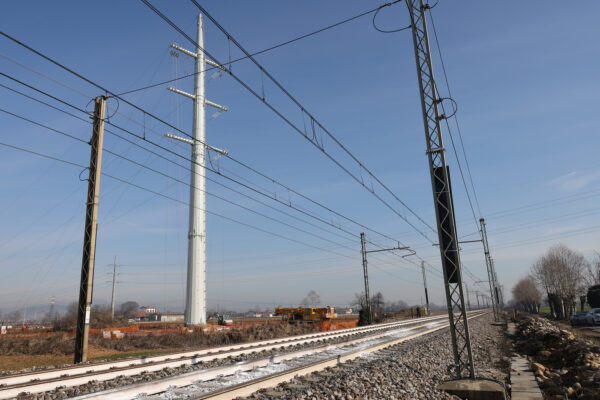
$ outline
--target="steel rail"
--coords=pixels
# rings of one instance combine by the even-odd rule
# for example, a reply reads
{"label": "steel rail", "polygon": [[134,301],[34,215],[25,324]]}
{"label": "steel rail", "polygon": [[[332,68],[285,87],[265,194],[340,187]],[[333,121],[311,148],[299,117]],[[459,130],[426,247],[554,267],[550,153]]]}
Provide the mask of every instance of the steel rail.
{"label": "steel rail", "polygon": [[[339,330],[292,336],[281,338],[242,343],[233,345],[219,346],[196,350],[177,352],[170,352],[158,355],[150,356],[131,357],[113,361],[102,361],[89,363],[78,365],[72,365],[36,371],[31,371],[20,373],[15,373],[0,377],[0,386],[26,382],[37,379],[56,377],[78,373],[75,371],[95,372],[105,369],[125,366],[140,365],[144,365],[156,362],[205,355],[215,355],[236,350],[248,350],[270,345],[281,344],[289,344],[300,340],[314,338],[325,338],[346,333],[350,333],[366,331],[401,324],[405,324],[413,322],[406,320],[368,326],[350,328]],[[430,320],[444,317],[442,316],[433,316],[421,319],[420,321]]]}
{"label": "steel rail", "polygon": [[142,372],[154,372],[168,367],[172,368],[247,354],[253,352],[267,351],[298,344],[308,344],[324,340],[353,336],[365,333],[372,334],[366,338],[372,338],[374,333],[447,318],[443,315],[414,320],[394,322],[372,326],[298,336],[291,338],[264,341],[181,353],[173,353],[165,355],[108,362],[71,367],[53,369],[53,370],[6,376],[0,379],[0,399],[12,398],[22,392],[37,393],[52,390],[57,386],[74,386],[87,383],[91,380],[108,380],[125,375],[129,376],[138,374]]}
{"label": "steel rail", "polygon": [[[233,365],[192,372],[172,377],[134,384],[127,387],[111,389],[75,397],[76,400],[110,398],[114,400],[123,400],[135,398],[140,394],[153,395],[163,392],[172,387],[184,387],[202,381],[208,381],[237,373],[250,371],[275,363],[279,363],[305,356],[313,355],[329,349],[333,346],[321,346],[319,347],[276,356],[259,359]],[[449,323],[445,322],[439,326],[427,329],[427,325],[432,324],[430,322],[418,325],[424,329],[413,334],[380,342],[359,350],[352,351],[342,355],[337,355],[321,360],[294,367],[246,382],[208,393],[200,394],[191,398],[198,399],[230,399],[249,395],[260,389],[271,387],[300,375],[304,375],[331,367],[369,353],[377,351],[448,327]],[[337,344],[336,347],[346,346],[387,336],[387,332],[377,335]],[[469,319],[478,317],[487,313],[483,312],[473,312]],[[413,330],[419,327],[414,327],[406,330]]]}

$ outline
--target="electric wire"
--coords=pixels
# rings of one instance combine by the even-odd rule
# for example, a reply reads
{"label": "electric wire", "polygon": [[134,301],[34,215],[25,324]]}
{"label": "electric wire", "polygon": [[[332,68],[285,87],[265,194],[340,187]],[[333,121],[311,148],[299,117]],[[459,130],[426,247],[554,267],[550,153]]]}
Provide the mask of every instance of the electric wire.
{"label": "electric wire", "polygon": [[[195,1],[191,0],[202,13],[207,17],[256,65],[263,74],[267,77],[300,109],[303,114],[310,118],[311,123],[314,124],[351,158],[356,162],[362,172],[363,170],[376,182],[398,201],[407,210],[426,226],[434,232],[435,230],[393,192],[357,158],[331,133],[311,114],[307,111],[305,107],[286,89],[232,37],[230,33],[226,30],[199,4]],[[285,122],[294,130],[307,140],[348,175],[367,190],[383,204],[402,219],[423,237],[433,242],[427,235],[393,207],[371,188],[366,185],[364,181],[353,173],[339,161],[326,151],[323,146],[313,140],[280,111],[276,108],[229,69],[224,70],[243,87],[258,99]],[[218,64],[223,65],[205,49],[201,48],[193,39],[147,0],[140,0],[184,37]]]}
{"label": "electric wire", "polygon": [[[308,247],[318,250],[334,254],[342,257],[354,259],[353,257],[324,248],[317,246],[274,232],[273,232],[225,215],[208,210],[203,209],[199,207],[195,208],[217,217],[272,236]],[[189,206],[189,203],[175,198],[165,194],[107,173],[102,172],[101,175],[119,182],[139,189],[181,204]],[[56,161],[81,168],[88,169],[87,166],[35,151],[6,143],[0,141],[0,145],[44,158]]]}
{"label": "electric wire", "polygon": [[[208,195],[219,199],[223,201],[241,208],[252,213],[299,231],[306,234],[331,243],[334,244],[338,247],[343,247],[354,251],[354,248],[348,246],[331,240],[315,234],[264,214],[227,199],[221,196],[205,191],[204,192]],[[104,149],[103,151],[114,156],[127,161],[142,168],[146,169],[167,178],[190,187],[193,187],[188,183],[186,182],[133,160],[108,149]],[[49,130],[79,141],[84,143],[89,144],[83,140],[67,133],[37,122],[16,114],[0,109],[0,111],[5,112],[11,115],[31,123],[45,128]],[[352,259],[354,259],[354,257],[341,254],[336,252],[331,252],[334,254]],[[315,248],[323,251],[327,251],[320,247],[315,247]]]}
{"label": "electric wire", "polygon": [[[192,136],[176,127],[166,122],[160,118],[147,111],[136,105],[124,99],[98,84],[65,66],[57,61],[36,50],[22,42],[0,30],[0,35],[5,37],[41,57],[55,65],[74,75],[96,87],[108,94],[119,99],[129,105],[145,114],[150,116],[160,122],[182,134],[192,139]],[[146,138],[129,132],[128,133],[132,134],[138,138],[149,142]],[[256,94],[255,92],[254,92],[236,77],[241,84],[249,90]],[[155,145],[165,150],[170,151],[162,146],[152,143]],[[276,112],[279,116],[280,114],[276,110],[271,107],[275,113]],[[69,105],[81,111],[86,112],[79,108]],[[47,93],[37,90],[45,95],[49,95]],[[8,76],[6,76],[18,82],[21,82],[17,80]],[[206,145],[204,142],[198,141],[200,144]],[[235,160],[230,156],[227,157],[232,160],[238,162]],[[286,121],[291,124],[286,118],[282,116]],[[432,242],[426,235],[425,237]],[[190,41],[192,39],[188,37]],[[218,174],[222,176],[222,174]],[[374,196],[378,197],[377,195]]]}
{"label": "electric wire", "polygon": [[[462,134],[456,113],[455,112],[453,117],[455,122],[458,133],[461,146],[470,182],[478,212],[481,217],[481,212],[478,198],[477,193],[475,189],[470,167],[467,155],[465,149]],[[433,15],[431,9],[434,7],[429,7],[429,14],[435,39],[441,65],[449,97],[452,98],[452,95],[446,70],[442,55],[441,48],[439,42],[434,20]]]}
{"label": "electric wire", "polygon": [[[341,21],[289,40],[251,54],[253,57],[276,49],[325,31],[352,21],[372,13],[377,12],[383,8],[384,8],[395,4],[403,0],[397,0],[384,4],[378,7]],[[195,76],[198,72],[187,74],[177,78],[164,81],[120,93],[119,96],[125,95],[167,84],[186,78]],[[249,56],[244,56],[233,60],[229,60],[226,64],[229,65],[247,59]],[[205,72],[218,68],[216,67],[210,67],[201,72]]]}
{"label": "electric wire", "polygon": [[[227,199],[223,197],[204,190],[207,195],[217,198],[220,200],[236,206],[265,218],[281,224],[317,238],[327,241],[340,247],[344,247],[353,250],[355,249],[339,243],[315,234],[264,214]],[[114,156],[127,161],[133,164],[189,187],[193,187],[191,184],[174,177],[126,157],[108,149],[104,149],[103,151]],[[77,141],[87,144],[89,143],[75,136],[69,134],[65,132],[40,123],[0,108],[0,111],[15,117],[44,128]]]}
{"label": "electric wire", "polygon": [[[34,87],[14,78],[7,75],[3,74],[8,78],[25,86],[29,87],[34,90],[67,105],[72,108],[84,113],[89,114],[84,110],[80,108],[68,103]],[[10,39],[48,60],[56,65],[60,66],[70,72],[71,70],[59,63],[44,55],[24,44],[9,36],[2,32],[0,32],[1,34]],[[116,126],[117,128],[138,138],[148,142],[163,149],[187,160],[188,161],[192,161],[184,157],[173,151],[146,139],[146,138],[136,134],[132,132]],[[270,178],[256,170],[230,156],[227,157],[233,161],[270,180],[289,190],[292,190],[290,188]],[[150,113],[133,104],[129,102],[125,101],[126,103],[131,105],[135,108],[142,111],[146,116],[146,114],[151,116],[159,121],[164,123],[161,118],[156,117]],[[186,133],[171,125],[167,124],[167,125],[188,136],[188,137],[192,137]],[[367,227],[364,228],[381,235],[380,233]],[[309,199],[309,198],[299,193],[294,191],[297,194],[304,198]],[[211,170],[221,176],[226,176],[217,171]],[[96,87],[103,88],[99,84],[93,83]],[[328,211],[334,211],[329,208],[325,207]],[[315,204],[319,204],[320,203],[310,200]],[[114,125],[109,121],[105,121],[109,124]],[[140,146],[133,142],[129,141],[137,146]],[[336,215],[343,216],[337,212]],[[143,147],[140,148],[151,151]],[[351,220],[350,218],[344,217],[346,219]],[[111,132],[109,130],[105,129],[107,132]],[[202,167],[206,169],[208,167],[204,166]],[[433,266],[429,265],[433,270]],[[400,244],[402,242],[396,241]],[[80,76],[77,73],[76,76]],[[335,225],[329,224],[331,225],[335,227]],[[63,112],[65,110],[60,110]],[[234,182],[239,183],[234,180]],[[153,153],[157,155],[157,153]],[[242,185],[246,187],[246,185]],[[273,199],[277,201],[277,199]],[[252,188],[249,189],[253,190]]]}

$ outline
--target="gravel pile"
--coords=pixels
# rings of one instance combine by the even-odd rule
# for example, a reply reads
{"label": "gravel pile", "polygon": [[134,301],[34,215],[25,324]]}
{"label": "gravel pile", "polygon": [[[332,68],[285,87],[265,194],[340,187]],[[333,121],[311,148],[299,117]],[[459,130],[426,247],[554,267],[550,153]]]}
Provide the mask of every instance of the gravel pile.
{"label": "gravel pile", "polygon": [[[449,378],[448,367],[453,361],[453,357],[448,328],[435,333],[397,345],[341,365],[302,377],[280,385],[276,388],[258,391],[244,400],[255,399],[343,399],[347,400],[356,399],[453,399],[450,395],[436,390],[436,386]],[[503,352],[504,335],[501,327],[491,325],[494,317],[488,315],[470,321],[470,329],[475,366],[477,375],[505,382],[507,377],[506,358]]]}
{"label": "gravel pile", "polygon": [[[251,360],[269,357],[273,355],[283,354],[307,348],[316,347],[326,344],[334,344],[346,341],[350,339],[356,339],[364,337],[368,335],[367,333],[356,333],[349,336],[345,336],[331,339],[324,338],[312,343],[305,344],[289,345],[266,351],[253,351],[249,349],[247,354],[204,362],[199,362],[195,364],[188,364],[173,368],[167,368],[154,372],[145,373],[129,376],[121,376],[115,379],[104,381],[91,380],[85,384],[72,387],[59,387],[52,391],[40,393],[32,394],[25,392],[21,393],[17,398],[19,400],[50,400],[67,398],[123,386],[150,381],[167,377],[220,366],[236,363],[242,361]],[[421,321],[415,320],[415,325]]]}
{"label": "gravel pile", "polygon": [[519,352],[528,356],[540,387],[549,399],[600,399],[600,347],[590,341],[575,336],[571,331],[560,328],[547,320],[540,318],[527,317],[517,325],[515,349]]}

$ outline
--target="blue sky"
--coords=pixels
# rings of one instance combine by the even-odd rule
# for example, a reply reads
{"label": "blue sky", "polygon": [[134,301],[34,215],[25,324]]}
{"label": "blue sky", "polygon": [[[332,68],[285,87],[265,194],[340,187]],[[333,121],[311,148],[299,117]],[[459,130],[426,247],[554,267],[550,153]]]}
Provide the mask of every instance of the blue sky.
{"label": "blue sky", "polygon": [[[433,12],[481,211],[487,223],[490,244],[500,281],[508,291],[549,246],[561,242],[591,258],[599,246],[600,166],[597,159],[599,121],[596,110],[600,51],[594,44],[600,33],[596,20],[600,5],[588,0],[577,7],[540,1],[512,3],[441,1]],[[435,226],[411,35],[408,31],[385,35],[374,30],[369,16],[256,57],[337,138],[421,217]],[[319,236],[319,238],[208,196],[208,210],[303,243],[293,242],[213,216],[208,217],[208,295],[210,308],[248,308],[299,303],[310,289],[316,290],[325,304],[346,305],[362,288],[359,228],[320,209],[225,159],[218,159],[219,169],[355,233],[353,237],[264,198],[268,204],[321,227],[317,228],[209,182],[208,191]],[[86,183],[79,180],[80,169],[0,146],[0,309],[7,311],[47,304],[53,294],[61,305],[76,300],[80,269]],[[191,58],[169,56],[169,44],[174,41],[189,48],[190,44],[140,2],[104,2],[102,6],[74,1],[57,3],[24,1],[5,4],[0,19],[2,30],[117,93],[194,72]],[[229,150],[232,156],[331,208],[412,247],[433,266],[427,269],[432,302],[444,302],[438,249],[344,173],[231,78],[225,75],[208,81],[207,97],[231,110],[207,122],[208,143]],[[104,177],[101,184],[94,304],[110,302],[109,266],[116,254],[120,265],[117,302],[132,300],[175,311],[183,307],[188,207]],[[201,2],[214,17],[251,53],[379,6],[378,2],[339,1],[321,2]],[[0,42],[0,71],[89,110],[89,100],[102,92],[3,38]],[[89,158],[88,146],[1,112],[2,142],[87,165]],[[371,291],[381,291],[387,300],[421,303],[422,294],[420,268],[390,253],[369,258]],[[1,108],[88,141],[90,125],[1,88]],[[187,132],[191,132],[191,102],[167,91],[165,85],[124,97]],[[103,171],[186,202],[188,187],[105,153]],[[188,157],[190,149],[161,137],[169,128],[121,102],[108,101],[113,122]],[[189,172],[107,134],[104,147],[183,181],[189,181]],[[448,151],[460,237],[475,239],[475,226],[452,151]],[[195,36],[196,7],[190,2],[155,1],[155,5],[191,36]],[[463,245],[463,260],[473,275],[465,278],[472,290],[485,290],[472,281],[486,278],[481,244]],[[206,23],[205,48],[220,60],[229,60],[228,41],[210,22]],[[298,124],[302,114],[265,78],[265,98]],[[389,30],[409,23],[405,4],[399,3],[382,11],[377,22]],[[258,92],[262,91],[261,73],[246,60],[233,65],[233,71]],[[2,76],[0,83],[40,99],[44,97]],[[257,198],[255,194],[209,173],[208,177]],[[407,218],[432,239],[437,235],[408,214]],[[367,231],[367,238],[387,247],[395,244]],[[444,94],[441,65],[435,57],[435,74]],[[178,81],[178,88],[193,91],[190,78]],[[325,145],[332,154],[348,162],[329,142]],[[231,44],[231,58],[242,55]],[[161,152],[184,166],[186,161]],[[446,149],[452,148],[444,126]],[[386,196],[399,211],[403,206]]]}

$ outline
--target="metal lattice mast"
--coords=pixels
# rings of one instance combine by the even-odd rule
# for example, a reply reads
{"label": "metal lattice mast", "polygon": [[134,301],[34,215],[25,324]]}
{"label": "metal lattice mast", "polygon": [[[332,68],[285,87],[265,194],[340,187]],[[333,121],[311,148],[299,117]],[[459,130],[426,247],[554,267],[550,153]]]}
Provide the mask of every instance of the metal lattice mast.
{"label": "metal lattice mast", "polygon": [[497,293],[497,289],[495,281],[495,275],[493,269],[493,263],[490,255],[484,218],[481,218],[479,221],[484,250],[485,259],[491,298],[494,316],[495,321],[498,321]]}
{"label": "metal lattice mast", "polygon": [[452,198],[452,194],[449,170],[446,163],[440,122],[444,117],[439,114],[438,105],[441,101],[437,93],[435,85],[430,50],[426,19],[426,11],[428,7],[420,0],[406,0],[410,16],[423,116],[427,145],[427,149],[435,208],[448,311],[451,337],[454,355],[456,377],[475,377],[470,341],[468,323],[464,301],[459,251]]}
{"label": "metal lattice mast", "polygon": [[361,240],[362,258],[364,278],[365,292],[365,302],[367,310],[368,316],[368,324],[372,324],[372,315],[371,300],[369,286],[368,276],[367,257],[366,246],[365,233],[360,233]]}
{"label": "metal lattice mast", "polygon": [[421,265],[423,280],[425,297],[426,305],[426,315],[430,315],[430,308],[429,304],[428,291],[426,277],[425,265],[425,261],[421,261]]}

